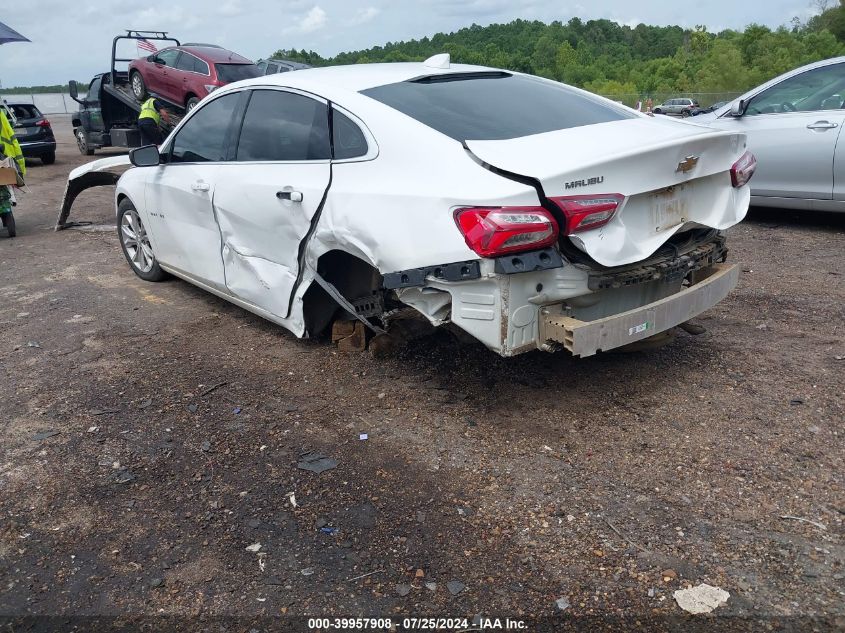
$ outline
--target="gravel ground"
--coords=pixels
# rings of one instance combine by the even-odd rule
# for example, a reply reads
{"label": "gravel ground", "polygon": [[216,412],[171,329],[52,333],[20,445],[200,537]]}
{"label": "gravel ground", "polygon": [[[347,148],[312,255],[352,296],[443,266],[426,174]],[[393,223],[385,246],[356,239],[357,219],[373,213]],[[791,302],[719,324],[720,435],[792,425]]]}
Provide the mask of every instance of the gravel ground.
{"label": "gravel ground", "polygon": [[[68,170],[89,160],[76,152],[67,117],[53,117],[60,143],[56,165],[29,164],[30,191],[18,208],[18,239],[0,238],[0,373],[5,413],[0,420],[0,615],[173,616],[182,628],[190,618],[234,617],[233,626],[267,616],[495,616],[526,620],[528,626],[660,630],[841,630],[845,625],[845,424],[845,217],[755,209],[748,220],[729,232],[730,260],[742,265],[741,285],[727,300],[697,320],[708,332],[697,337],[682,333],[669,346],[647,353],[602,355],[583,360],[537,352],[506,360],[443,333],[415,341],[391,359],[340,353],[327,341],[299,341],[284,330],[178,280],[149,285],[134,276],[122,256],[115,231],[52,231]],[[709,615],[687,616],[676,604],[672,592],[704,582],[730,591],[729,602]],[[71,218],[114,223],[110,187],[80,195]],[[296,467],[305,454],[317,452],[338,462],[321,475]],[[302,621],[282,619],[260,625],[306,627]]]}

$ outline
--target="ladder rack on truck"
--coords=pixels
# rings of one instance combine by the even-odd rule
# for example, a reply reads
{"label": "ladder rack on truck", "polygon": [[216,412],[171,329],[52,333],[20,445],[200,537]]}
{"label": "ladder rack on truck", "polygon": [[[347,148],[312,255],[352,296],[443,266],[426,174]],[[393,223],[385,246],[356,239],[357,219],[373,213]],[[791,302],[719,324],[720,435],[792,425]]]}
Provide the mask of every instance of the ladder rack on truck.
{"label": "ladder rack on truck", "polygon": [[[110,70],[94,77],[89,86],[89,94],[83,99],[78,98],[78,88],[74,80],[69,83],[70,96],[80,103],[80,111],[73,116],[73,126],[80,152],[87,155],[93,155],[96,149],[109,146],[133,148],[141,145],[140,133],[137,126],[137,119],[142,104],[136,100],[128,84],[128,69],[119,68],[119,64],[127,64],[135,58],[118,57],[118,44],[125,40],[143,41],[148,45],[152,41],[163,42],[168,46],[179,46],[179,40],[169,37],[165,31],[127,30],[125,35],[113,37]],[[183,109],[167,104],[169,122],[162,120],[161,128],[167,134],[180,122],[184,115]]]}

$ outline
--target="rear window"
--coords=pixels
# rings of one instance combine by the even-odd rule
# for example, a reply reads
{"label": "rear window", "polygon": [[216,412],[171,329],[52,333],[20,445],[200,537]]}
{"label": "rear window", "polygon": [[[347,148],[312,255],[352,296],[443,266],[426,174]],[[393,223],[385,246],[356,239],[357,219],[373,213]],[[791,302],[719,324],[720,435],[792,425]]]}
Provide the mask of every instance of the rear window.
{"label": "rear window", "polygon": [[361,91],[366,95],[399,111],[458,141],[471,140],[501,140],[594,124],[637,117],[598,100],[582,94],[562,84],[547,82],[536,78],[500,72],[484,72],[442,75],[381,86]]}
{"label": "rear window", "polygon": [[9,106],[17,119],[22,119],[37,118],[41,116],[40,112],[34,105],[22,104],[17,104]]}
{"label": "rear window", "polygon": [[261,72],[255,64],[215,64],[215,68],[219,80],[228,83],[261,76]]}

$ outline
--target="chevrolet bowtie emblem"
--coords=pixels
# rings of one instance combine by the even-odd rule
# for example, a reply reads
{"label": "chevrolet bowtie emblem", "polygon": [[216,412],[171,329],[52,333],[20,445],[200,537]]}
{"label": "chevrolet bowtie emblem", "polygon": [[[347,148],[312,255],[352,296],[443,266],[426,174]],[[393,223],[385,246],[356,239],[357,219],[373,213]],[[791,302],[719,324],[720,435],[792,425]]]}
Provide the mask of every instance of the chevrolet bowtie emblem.
{"label": "chevrolet bowtie emblem", "polygon": [[682,173],[687,173],[694,169],[697,164],[699,160],[699,156],[691,155],[683,159],[678,165],[676,171]]}

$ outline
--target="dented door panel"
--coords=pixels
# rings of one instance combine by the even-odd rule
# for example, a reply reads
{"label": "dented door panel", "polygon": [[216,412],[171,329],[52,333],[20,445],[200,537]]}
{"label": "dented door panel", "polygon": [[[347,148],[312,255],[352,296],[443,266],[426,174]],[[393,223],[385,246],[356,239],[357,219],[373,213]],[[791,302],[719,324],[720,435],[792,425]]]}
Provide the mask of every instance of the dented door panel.
{"label": "dented door panel", "polygon": [[299,274],[300,243],[305,239],[320,208],[330,180],[331,166],[328,161],[312,161],[303,163],[232,163],[227,166],[226,179],[216,183],[214,206],[222,240],[221,251],[227,289],[235,296],[282,318],[288,317],[291,294]]}

